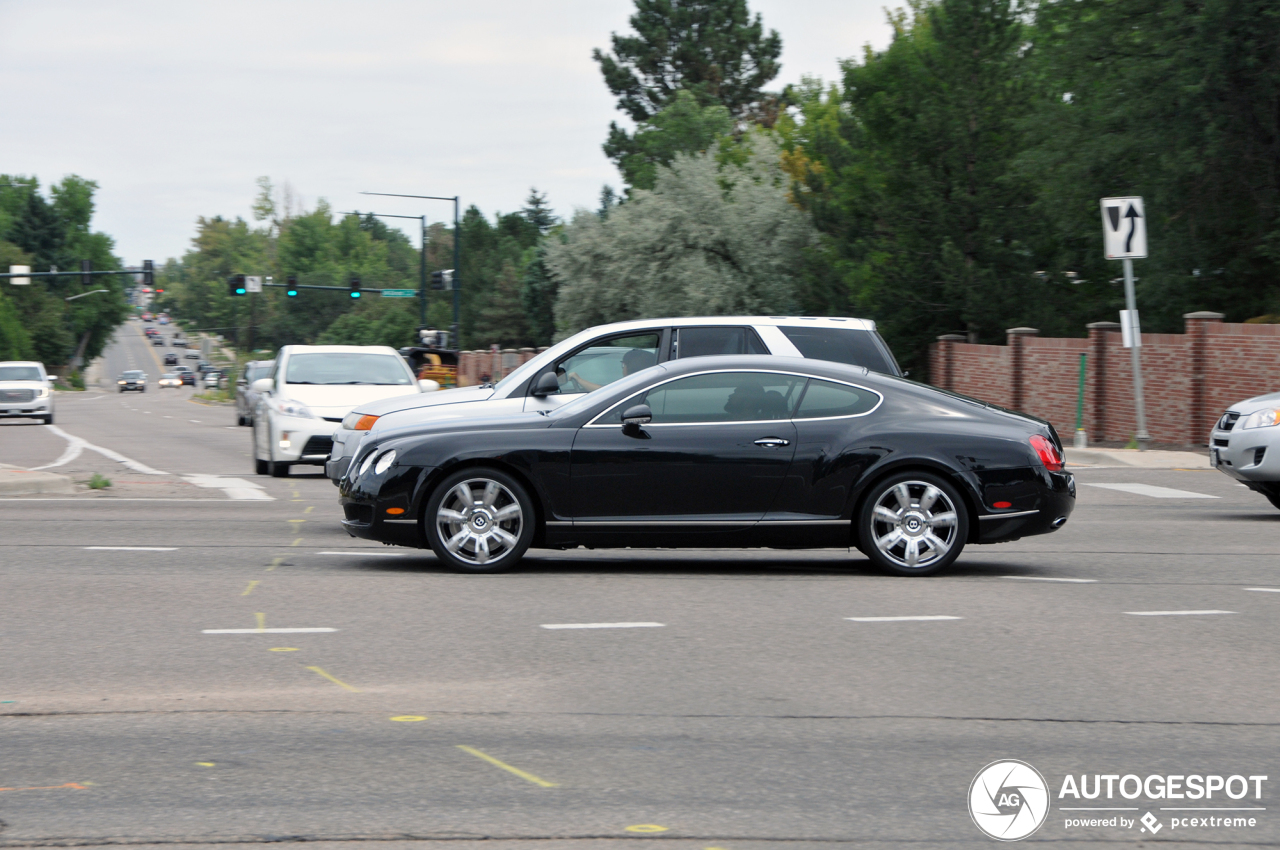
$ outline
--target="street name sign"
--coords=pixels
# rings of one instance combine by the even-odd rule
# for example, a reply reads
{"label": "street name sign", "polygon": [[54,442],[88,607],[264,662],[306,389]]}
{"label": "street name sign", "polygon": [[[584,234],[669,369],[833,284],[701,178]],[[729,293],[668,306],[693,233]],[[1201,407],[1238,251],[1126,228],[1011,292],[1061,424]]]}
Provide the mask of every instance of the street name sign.
{"label": "street name sign", "polygon": [[1142,197],[1119,197],[1101,199],[1104,235],[1104,251],[1107,259],[1138,259],[1147,257],[1147,229]]}
{"label": "street name sign", "polygon": [[410,289],[383,289],[381,292],[381,297],[406,298],[415,297],[417,294],[416,290]]}

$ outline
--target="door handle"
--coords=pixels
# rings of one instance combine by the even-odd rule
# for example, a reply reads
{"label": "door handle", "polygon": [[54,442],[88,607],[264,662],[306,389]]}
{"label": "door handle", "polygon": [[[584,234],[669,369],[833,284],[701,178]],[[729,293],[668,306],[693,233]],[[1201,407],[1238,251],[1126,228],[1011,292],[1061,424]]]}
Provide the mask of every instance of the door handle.
{"label": "door handle", "polygon": [[785,439],[774,437],[767,438],[762,438],[754,441],[754,445],[765,447],[784,447],[789,445],[789,441]]}

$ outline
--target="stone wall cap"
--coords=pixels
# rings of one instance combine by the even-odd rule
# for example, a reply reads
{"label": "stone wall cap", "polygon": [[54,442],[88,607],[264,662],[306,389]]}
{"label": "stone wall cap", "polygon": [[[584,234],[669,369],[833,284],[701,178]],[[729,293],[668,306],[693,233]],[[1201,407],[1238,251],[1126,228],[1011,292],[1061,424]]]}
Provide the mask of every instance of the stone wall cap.
{"label": "stone wall cap", "polygon": [[1109,330],[1117,330],[1121,328],[1120,323],[1107,321],[1087,323],[1086,328],[1090,329]]}
{"label": "stone wall cap", "polygon": [[1016,328],[1005,329],[1007,334],[1024,335],[1039,334],[1039,329],[1027,327],[1018,327]]}
{"label": "stone wall cap", "polygon": [[937,340],[942,341],[957,341],[964,342],[968,338],[962,334],[953,333],[951,334],[938,335]]}
{"label": "stone wall cap", "polygon": [[1225,318],[1225,314],[1211,311],[1199,311],[1183,314],[1183,319],[1216,320],[1221,320]]}

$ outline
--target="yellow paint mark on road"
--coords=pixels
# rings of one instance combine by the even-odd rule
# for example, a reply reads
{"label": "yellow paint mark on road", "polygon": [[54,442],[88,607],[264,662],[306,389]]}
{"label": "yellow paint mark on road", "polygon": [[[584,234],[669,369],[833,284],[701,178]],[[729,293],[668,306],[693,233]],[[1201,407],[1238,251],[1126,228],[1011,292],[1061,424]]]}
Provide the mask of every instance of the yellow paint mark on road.
{"label": "yellow paint mark on road", "polygon": [[269,570],[273,570],[283,562],[284,558],[282,556],[274,558],[271,564],[265,569]]}
{"label": "yellow paint mark on road", "polygon": [[305,499],[299,498],[294,498],[289,501],[297,502],[306,501]]}
{"label": "yellow paint mark on road", "polygon": [[455,745],[460,749],[532,783],[546,788],[559,787],[558,783],[552,783],[503,762],[481,751],[465,745]]}
{"label": "yellow paint mark on road", "polygon": [[333,682],[346,690],[357,693],[361,692],[359,689],[345,683],[330,674],[319,667],[314,666],[310,666],[305,669],[310,670]]}
{"label": "yellow paint mark on road", "polygon": [[212,762],[196,762],[197,765],[207,767],[211,767],[216,766],[216,763]]}
{"label": "yellow paint mark on road", "polygon": [[299,545],[302,541],[302,537],[298,537],[300,538],[295,539],[291,545],[295,547]]}
{"label": "yellow paint mark on road", "polygon": [[314,506],[308,506],[304,511],[304,513],[309,513],[313,511],[314,510]]}
{"label": "yellow paint mark on road", "polygon": [[265,631],[265,613],[260,612],[255,614],[255,616],[257,619],[257,627],[258,631]]}
{"label": "yellow paint mark on road", "polygon": [[87,785],[75,782],[71,782],[60,785],[54,786],[14,787],[0,787],[0,792],[43,790],[59,790],[63,789],[84,790],[88,790]]}
{"label": "yellow paint mark on road", "polygon": [[637,833],[655,833],[668,831],[669,828],[653,824],[639,824],[625,827],[625,831]]}
{"label": "yellow paint mark on road", "polygon": [[247,588],[243,591],[241,595],[244,596],[250,595],[256,586],[261,583],[259,580],[254,580],[249,582]]}
{"label": "yellow paint mark on road", "polygon": [[424,721],[428,719],[426,716],[404,715],[399,716],[390,717],[390,720],[400,722],[413,722]]}
{"label": "yellow paint mark on road", "polygon": [[308,520],[302,519],[290,519],[286,522],[293,523],[304,523]]}
{"label": "yellow paint mark on road", "polygon": [[277,648],[272,648],[268,651],[277,652],[286,652],[299,651],[299,648],[283,647],[275,647]]}

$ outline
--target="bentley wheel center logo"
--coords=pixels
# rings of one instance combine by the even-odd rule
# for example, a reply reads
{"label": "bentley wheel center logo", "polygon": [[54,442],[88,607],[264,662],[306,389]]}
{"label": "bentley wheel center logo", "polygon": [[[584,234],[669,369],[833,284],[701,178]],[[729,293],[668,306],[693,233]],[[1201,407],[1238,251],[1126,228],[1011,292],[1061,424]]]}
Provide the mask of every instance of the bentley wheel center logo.
{"label": "bentley wheel center logo", "polygon": [[1049,808],[1049,790],[1044,778],[1032,765],[1016,760],[1000,760],[987,765],[975,777],[970,786],[968,801],[969,811],[974,822],[981,831],[992,838],[1003,841],[1014,841],[1026,838],[1038,830],[1046,820]]}

